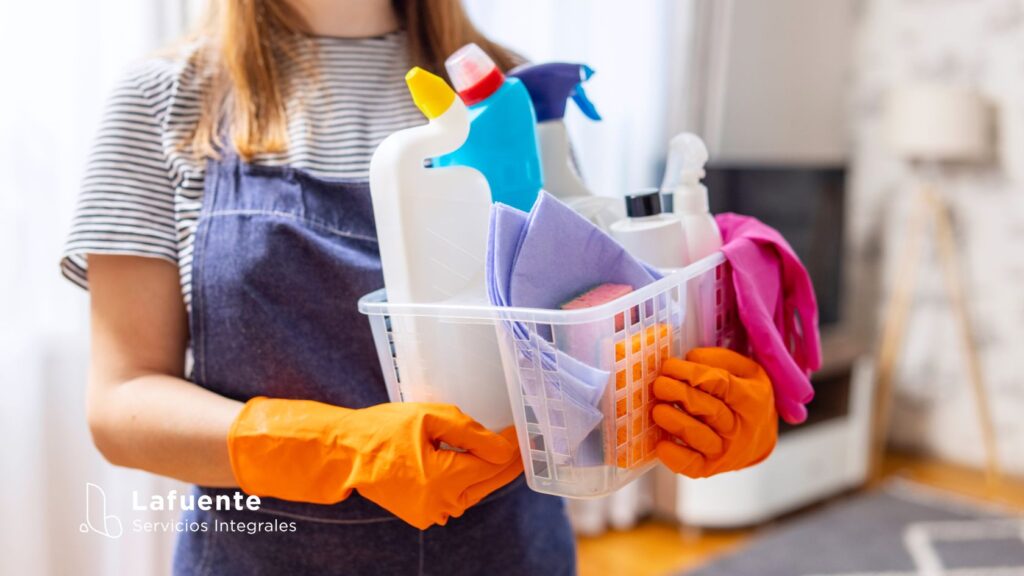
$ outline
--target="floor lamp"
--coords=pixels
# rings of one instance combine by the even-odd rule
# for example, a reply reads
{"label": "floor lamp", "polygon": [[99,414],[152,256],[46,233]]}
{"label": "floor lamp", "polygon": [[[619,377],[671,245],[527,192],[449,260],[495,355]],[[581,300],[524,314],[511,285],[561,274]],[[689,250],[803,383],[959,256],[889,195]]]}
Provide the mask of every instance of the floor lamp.
{"label": "floor lamp", "polygon": [[996,439],[980,362],[968,309],[948,208],[934,175],[952,166],[983,162],[991,157],[992,137],[988,106],[978,94],[970,90],[940,84],[916,84],[897,88],[889,96],[885,110],[889,140],[894,152],[912,166],[917,182],[909,220],[903,223],[903,243],[897,274],[887,306],[876,364],[877,378],[872,461],[872,477],[878,480],[888,431],[893,394],[893,377],[905,335],[911,302],[915,292],[921,255],[921,244],[928,229],[927,219],[932,221],[946,294],[953,308],[959,334],[960,347],[965,357],[984,448],[986,476],[990,487],[996,487],[1000,478]]}

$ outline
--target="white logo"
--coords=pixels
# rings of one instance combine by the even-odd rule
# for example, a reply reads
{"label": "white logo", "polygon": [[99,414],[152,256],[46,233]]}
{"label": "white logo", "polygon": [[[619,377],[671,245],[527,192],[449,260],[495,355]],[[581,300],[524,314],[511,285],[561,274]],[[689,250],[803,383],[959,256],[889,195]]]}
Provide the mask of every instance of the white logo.
{"label": "white logo", "polygon": [[106,505],[106,494],[100,486],[92,483],[86,483],[86,496],[85,521],[79,527],[81,533],[95,532],[111,539],[121,538],[123,532],[123,526],[120,518],[115,515],[107,514]]}

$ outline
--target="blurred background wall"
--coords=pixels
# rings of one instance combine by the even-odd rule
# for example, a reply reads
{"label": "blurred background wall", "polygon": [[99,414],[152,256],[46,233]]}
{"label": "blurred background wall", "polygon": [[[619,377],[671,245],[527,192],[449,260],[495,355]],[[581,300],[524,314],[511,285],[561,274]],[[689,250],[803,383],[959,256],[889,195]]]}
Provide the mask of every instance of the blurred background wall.
{"label": "blurred background wall", "polygon": [[115,468],[106,463],[93,447],[85,421],[84,403],[88,348],[88,298],[61,278],[56,266],[78,194],[84,167],[107,97],[128,65],[180,35],[187,17],[184,3],[173,0],[105,0],[101,2],[56,1],[52,2],[0,2],[0,68],[5,72],[0,100],[0,218],[0,301],[5,303],[0,324],[0,526],[0,574],[156,574],[169,569],[171,538],[126,534],[121,541],[79,534],[79,525],[86,520],[86,481],[127,497],[109,499],[107,512],[144,520],[173,520],[178,515],[129,513],[131,490],[147,494],[164,492],[175,483],[144,473]]}
{"label": "blurred background wall", "polygon": [[[970,309],[975,326],[1004,466],[1011,472],[1024,474],[1024,379],[1021,375],[1021,355],[1024,351],[1024,3],[1017,0],[865,0],[859,6],[859,26],[853,54],[854,78],[850,102],[850,125],[854,135],[849,184],[848,246],[855,278],[848,303],[848,316],[865,336],[872,336],[881,313],[880,297],[894,277],[900,238],[911,196],[911,177],[905,165],[895,159],[886,141],[884,108],[886,93],[904,83],[921,81],[958,85],[979,91],[989,100],[995,122],[996,152],[987,163],[945,171],[939,180],[951,208]],[[949,300],[945,297],[934,243],[926,242],[919,286],[913,303],[904,353],[900,361],[892,425],[893,438],[901,446],[926,450],[949,460],[978,465],[982,459],[980,433]]]}

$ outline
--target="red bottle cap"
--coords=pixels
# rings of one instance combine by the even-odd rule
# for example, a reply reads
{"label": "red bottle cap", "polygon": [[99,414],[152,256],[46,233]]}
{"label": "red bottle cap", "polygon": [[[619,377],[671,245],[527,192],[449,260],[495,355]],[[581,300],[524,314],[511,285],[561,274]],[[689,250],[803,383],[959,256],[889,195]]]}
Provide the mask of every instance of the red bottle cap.
{"label": "red bottle cap", "polygon": [[465,104],[469,106],[484,100],[500,88],[504,81],[505,76],[488,55],[474,43],[464,46],[451,55],[446,61],[445,65],[453,85]]}

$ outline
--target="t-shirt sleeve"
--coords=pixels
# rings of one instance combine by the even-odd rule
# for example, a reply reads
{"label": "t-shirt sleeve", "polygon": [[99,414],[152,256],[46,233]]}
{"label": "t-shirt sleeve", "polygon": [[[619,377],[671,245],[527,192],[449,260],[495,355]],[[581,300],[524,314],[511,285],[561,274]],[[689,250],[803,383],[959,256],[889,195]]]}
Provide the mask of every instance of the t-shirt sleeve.
{"label": "t-shirt sleeve", "polygon": [[160,93],[170,84],[161,79],[162,73],[152,63],[137,67],[121,81],[110,98],[88,161],[78,203],[61,260],[61,271],[66,278],[84,288],[88,288],[88,254],[130,255],[163,259],[173,263],[177,263],[177,250],[173,184],[163,143],[163,126],[159,111],[166,109],[167,96]]}

